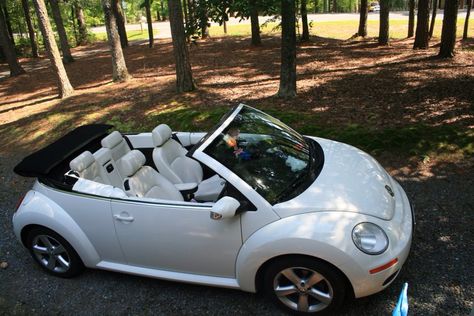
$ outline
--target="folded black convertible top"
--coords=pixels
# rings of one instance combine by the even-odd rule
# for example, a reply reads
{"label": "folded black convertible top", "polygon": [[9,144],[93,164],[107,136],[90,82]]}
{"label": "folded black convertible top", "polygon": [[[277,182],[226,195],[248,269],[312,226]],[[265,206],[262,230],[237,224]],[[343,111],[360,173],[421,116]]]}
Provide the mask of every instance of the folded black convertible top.
{"label": "folded black convertible top", "polygon": [[37,151],[26,157],[14,168],[14,172],[21,176],[30,177],[44,177],[48,175],[52,169],[76,152],[77,152],[93,141],[103,137],[106,135],[108,130],[113,127],[112,125],[102,124],[92,124],[90,125],[84,125],[77,128],[62,137],[51,144]]}

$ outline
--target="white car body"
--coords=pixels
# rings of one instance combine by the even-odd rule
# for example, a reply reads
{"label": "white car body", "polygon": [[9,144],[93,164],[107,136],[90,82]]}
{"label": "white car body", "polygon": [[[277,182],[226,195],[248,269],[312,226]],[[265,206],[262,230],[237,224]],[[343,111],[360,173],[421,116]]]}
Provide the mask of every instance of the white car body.
{"label": "white car body", "polygon": [[[212,220],[209,215],[214,203],[181,202],[131,197],[119,198],[64,191],[37,180],[13,216],[14,231],[19,240],[24,243],[23,230],[33,224],[43,226],[56,232],[71,244],[87,267],[121,272],[162,279],[238,289],[250,292],[257,292],[259,269],[275,258],[289,254],[310,256],[326,261],[338,269],[347,278],[355,297],[362,297],[381,291],[391,283],[402,267],[408,255],[412,239],[413,219],[410,204],[402,187],[369,155],[349,145],[320,138],[314,138],[322,147],[326,159],[319,176],[304,192],[290,200],[272,205],[238,176],[203,151],[212,140],[212,136],[193,153],[193,158],[214,171],[237,189],[256,207],[257,211],[247,212],[221,220]],[[373,223],[384,229],[389,241],[388,249],[379,255],[369,255],[358,249],[351,238],[352,231],[356,225],[365,222]],[[151,132],[126,135],[134,149],[153,147]],[[176,135],[184,146],[197,143],[205,134],[180,132]],[[395,260],[395,264],[376,273],[368,272]],[[117,221],[116,216],[132,216],[133,222]],[[219,134],[225,126],[225,122],[213,134]],[[386,184],[392,188],[393,196],[385,189]],[[232,120],[233,114],[227,120]]]}

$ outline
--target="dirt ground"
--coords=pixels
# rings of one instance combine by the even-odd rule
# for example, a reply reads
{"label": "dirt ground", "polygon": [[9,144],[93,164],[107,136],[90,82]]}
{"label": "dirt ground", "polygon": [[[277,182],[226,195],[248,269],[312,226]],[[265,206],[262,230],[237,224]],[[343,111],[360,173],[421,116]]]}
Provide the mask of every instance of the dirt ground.
{"label": "dirt ground", "polygon": [[[77,93],[64,100],[58,99],[53,77],[46,60],[21,60],[29,72],[21,77],[0,79],[0,217],[0,261],[8,261],[8,268],[0,271],[0,314],[134,313],[145,314],[273,314],[278,313],[260,297],[240,292],[166,282],[100,271],[89,271],[75,280],[56,279],[41,272],[14,238],[11,227],[11,216],[17,199],[32,181],[13,175],[12,168],[25,155],[81,124],[96,122],[111,122],[120,130],[148,131],[165,119],[175,129],[205,130],[217,122],[219,115],[235,104],[242,102],[268,111],[302,132],[334,136],[369,150],[402,185],[416,206],[417,224],[411,255],[401,274],[391,287],[379,294],[349,303],[342,312],[348,315],[390,314],[403,283],[409,282],[410,312],[420,315],[467,315],[474,303],[473,245],[474,241],[474,159],[472,153],[474,149],[474,41],[459,43],[458,55],[452,61],[433,58],[439,48],[435,45],[427,50],[412,51],[412,40],[393,41],[389,47],[378,47],[373,39],[361,41],[344,41],[316,38],[298,48],[298,98],[280,99],[276,97],[279,75],[279,38],[266,37],[261,47],[250,47],[248,38],[216,38],[190,46],[191,60],[199,90],[181,95],[175,95],[172,47],[169,40],[157,40],[153,50],[138,42],[124,51],[133,80],[115,85],[111,80],[111,62],[105,43],[73,49],[77,61],[65,66]],[[376,137],[378,143],[365,146],[363,142],[373,142]],[[8,68],[1,63],[0,73]],[[443,138],[447,131],[454,137]]]}

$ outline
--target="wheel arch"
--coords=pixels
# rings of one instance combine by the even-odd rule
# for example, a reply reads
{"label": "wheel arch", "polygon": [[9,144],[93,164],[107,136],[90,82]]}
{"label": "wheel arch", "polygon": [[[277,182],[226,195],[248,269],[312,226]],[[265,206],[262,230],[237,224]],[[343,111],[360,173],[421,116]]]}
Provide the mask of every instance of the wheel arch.
{"label": "wheel arch", "polygon": [[347,290],[346,295],[350,299],[354,298],[354,290],[352,285],[347,276],[337,267],[331,263],[325,260],[312,256],[304,254],[298,254],[285,254],[276,256],[269,259],[262,264],[258,269],[255,278],[255,288],[257,293],[261,293],[263,289],[264,277],[266,270],[274,263],[279,260],[288,259],[308,258],[317,262],[321,262],[328,265],[336,271],[343,279]]}
{"label": "wheel arch", "polygon": [[68,213],[59,205],[45,195],[37,191],[33,191],[34,195],[28,202],[21,205],[14,215],[13,224],[15,234],[24,247],[26,245],[26,238],[29,231],[36,227],[43,227],[53,231],[66,240],[74,249],[87,267],[95,267],[100,260],[100,256],[84,232]]}

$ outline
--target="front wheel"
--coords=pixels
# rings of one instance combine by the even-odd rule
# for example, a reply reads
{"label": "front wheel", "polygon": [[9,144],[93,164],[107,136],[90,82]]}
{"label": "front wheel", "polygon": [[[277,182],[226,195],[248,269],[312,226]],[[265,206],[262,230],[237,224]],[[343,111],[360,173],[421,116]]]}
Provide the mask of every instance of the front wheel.
{"label": "front wheel", "polygon": [[341,274],[328,264],[319,260],[303,257],[289,257],[277,261],[270,266],[265,273],[264,282],[264,287],[267,297],[275,303],[281,308],[298,315],[316,315],[331,314],[341,306],[344,300],[345,294],[345,283]]}
{"label": "front wheel", "polygon": [[50,274],[61,277],[68,278],[78,275],[85,269],[82,261],[79,256],[70,244],[65,239],[55,232],[49,229],[42,227],[35,227],[27,234],[26,245],[35,261],[45,270]]}

